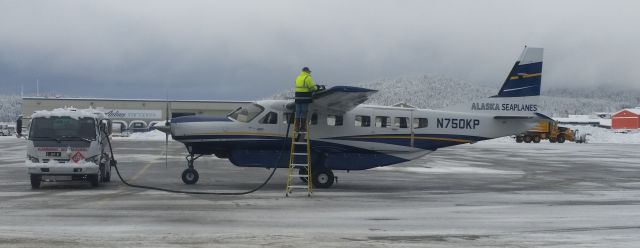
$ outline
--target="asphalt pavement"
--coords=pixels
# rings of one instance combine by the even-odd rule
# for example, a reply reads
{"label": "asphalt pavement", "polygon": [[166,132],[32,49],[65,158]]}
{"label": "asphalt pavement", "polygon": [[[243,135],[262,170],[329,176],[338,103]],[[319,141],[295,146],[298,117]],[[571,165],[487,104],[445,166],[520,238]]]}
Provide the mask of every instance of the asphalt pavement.
{"label": "asphalt pavement", "polygon": [[[280,169],[268,185],[256,193],[240,196],[195,195],[179,194],[126,187],[114,174],[112,182],[93,188],[87,183],[43,183],[42,189],[32,190],[23,164],[25,155],[24,140],[0,136],[0,247],[261,247],[265,246],[286,247],[443,247],[485,246],[530,247],[637,247],[640,243],[640,155],[638,145],[610,144],[519,144],[504,142],[492,142],[463,145],[439,150],[419,160],[393,166],[364,171],[335,171],[339,182],[329,189],[316,189],[311,198],[300,192],[288,198],[284,196],[286,170]],[[196,185],[184,185],[179,177],[186,164],[184,147],[178,142],[170,142],[165,165],[164,142],[154,141],[117,139],[114,143],[120,170],[125,178],[133,183],[181,190],[217,192],[233,192],[251,189],[264,181],[269,174],[269,170],[258,168],[239,168],[222,159],[203,157],[195,162],[201,179]]]}

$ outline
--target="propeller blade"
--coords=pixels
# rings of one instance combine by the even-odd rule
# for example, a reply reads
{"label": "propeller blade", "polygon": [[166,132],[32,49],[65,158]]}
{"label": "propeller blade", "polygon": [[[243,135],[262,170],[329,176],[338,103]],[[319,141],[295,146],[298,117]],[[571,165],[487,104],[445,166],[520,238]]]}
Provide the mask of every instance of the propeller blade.
{"label": "propeller blade", "polygon": [[171,129],[169,119],[169,104],[168,93],[167,91],[166,109],[166,113],[165,111],[166,117],[165,126],[167,129],[165,133],[165,168],[168,168],[168,144],[169,134],[171,131]]}

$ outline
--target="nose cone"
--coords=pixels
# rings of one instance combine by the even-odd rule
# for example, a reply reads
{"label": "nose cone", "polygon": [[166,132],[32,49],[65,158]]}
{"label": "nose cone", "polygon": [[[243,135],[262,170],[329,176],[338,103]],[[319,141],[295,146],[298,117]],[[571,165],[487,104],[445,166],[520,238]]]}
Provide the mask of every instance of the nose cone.
{"label": "nose cone", "polygon": [[171,124],[170,122],[167,122],[163,123],[159,123],[154,126],[154,129],[158,130],[164,133],[170,134],[171,128]]}

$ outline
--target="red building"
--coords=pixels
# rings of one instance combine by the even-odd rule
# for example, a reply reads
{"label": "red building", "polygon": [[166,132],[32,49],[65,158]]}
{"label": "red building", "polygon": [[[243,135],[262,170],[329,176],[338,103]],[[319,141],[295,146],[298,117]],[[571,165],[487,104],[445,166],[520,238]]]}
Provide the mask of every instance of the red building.
{"label": "red building", "polygon": [[634,108],[632,109],[625,109],[616,113],[612,115],[612,123],[611,125],[612,129],[640,129],[640,108]]}

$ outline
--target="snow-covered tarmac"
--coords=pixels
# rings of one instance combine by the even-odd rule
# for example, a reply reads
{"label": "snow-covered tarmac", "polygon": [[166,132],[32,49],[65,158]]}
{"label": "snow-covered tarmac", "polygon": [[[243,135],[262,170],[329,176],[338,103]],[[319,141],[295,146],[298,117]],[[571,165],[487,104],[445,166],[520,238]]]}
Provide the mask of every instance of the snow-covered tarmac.
{"label": "snow-covered tarmac", "polygon": [[[331,189],[316,190],[314,196],[308,199],[303,193],[286,199],[283,195],[286,171],[279,170],[273,180],[262,190],[248,196],[212,196],[173,194],[125,187],[115,176],[112,182],[95,189],[81,183],[44,183],[42,189],[31,191],[24,163],[24,141],[9,137],[0,137],[0,247],[204,247],[217,246],[254,247],[265,246],[288,247],[448,247],[486,246],[529,247],[637,247],[640,243],[640,150],[639,144],[518,144],[500,140],[441,149],[424,158],[403,164],[366,171],[336,172],[340,182]],[[179,143],[171,142],[169,148],[169,166],[165,167],[162,140],[130,140],[123,138],[115,140],[116,152],[123,174],[135,183],[181,189],[226,191],[248,189],[260,183],[268,174],[267,169],[237,168],[225,160],[209,157],[198,160],[196,166],[200,173],[200,183],[192,186],[183,185],[179,176],[185,166],[184,149]]]}

